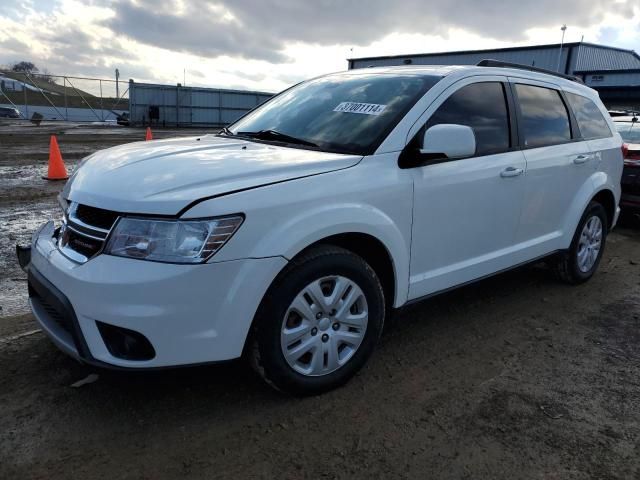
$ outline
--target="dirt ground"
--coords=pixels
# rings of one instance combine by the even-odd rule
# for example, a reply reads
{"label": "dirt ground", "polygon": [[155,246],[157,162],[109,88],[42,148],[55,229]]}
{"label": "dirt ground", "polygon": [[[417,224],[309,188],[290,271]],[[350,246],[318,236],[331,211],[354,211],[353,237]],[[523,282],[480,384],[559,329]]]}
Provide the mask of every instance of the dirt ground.
{"label": "dirt ground", "polygon": [[[5,233],[0,251],[0,302],[4,315],[0,320],[0,478],[129,479],[192,478],[313,478],[580,479],[640,478],[640,225],[631,222],[611,234],[599,272],[585,285],[570,288],[553,280],[543,265],[528,266],[397,311],[370,363],[346,387],[319,397],[300,399],[285,397],[264,386],[241,362],[156,373],[119,374],[100,371],[98,381],[75,389],[70,385],[92,373],[58,351],[38,329],[25,307],[25,281],[5,241],[26,238],[29,229],[54,211],[56,186],[38,181],[46,153],[46,134],[17,136],[10,148],[0,126],[0,221]],[[97,134],[72,141],[70,132],[58,138],[66,158],[75,160],[94,149],[140,137],[141,131],[131,131],[130,136]]]}
{"label": "dirt ground", "polygon": [[[50,136],[55,133],[64,161],[70,173],[82,158],[98,150],[125,143],[145,140],[145,129],[59,122],[44,122],[38,127],[28,122],[1,120],[0,122],[0,228],[5,234],[0,237],[0,311],[0,317],[24,312],[26,308],[26,292],[23,285],[25,277],[14,260],[16,243],[29,243],[31,232],[46,220],[61,217],[56,198],[64,183],[44,180],[41,176],[46,175]],[[153,129],[154,138],[197,135],[215,133],[218,129]]]}

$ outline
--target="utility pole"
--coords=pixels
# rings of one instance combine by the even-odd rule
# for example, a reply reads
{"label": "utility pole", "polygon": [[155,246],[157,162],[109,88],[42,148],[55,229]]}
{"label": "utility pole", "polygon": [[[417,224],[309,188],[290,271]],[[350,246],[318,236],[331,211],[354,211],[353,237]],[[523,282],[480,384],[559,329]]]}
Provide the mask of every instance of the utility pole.
{"label": "utility pole", "polygon": [[567,28],[566,24],[563,24],[561,28],[562,34],[561,42],[559,51],[558,55],[557,68],[557,72],[560,72],[560,66],[561,58],[563,47],[565,32]]}
{"label": "utility pole", "polygon": [[119,99],[119,78],[120,74],[119,69],[116,68],[115,70],[116,86],[116,99]]}

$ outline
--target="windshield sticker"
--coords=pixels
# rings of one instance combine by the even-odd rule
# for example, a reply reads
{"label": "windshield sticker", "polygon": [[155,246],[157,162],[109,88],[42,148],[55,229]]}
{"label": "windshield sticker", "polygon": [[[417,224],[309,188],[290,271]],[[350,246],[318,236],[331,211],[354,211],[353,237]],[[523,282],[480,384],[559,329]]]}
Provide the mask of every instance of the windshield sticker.
{"label": "windshield sticker", "polygon": [[361,114],[372,115],[380,115],[385,109],[387,105],[373,104],[368,103],[346,102],[342,102],[333,110],[336,112],[340,112]]}

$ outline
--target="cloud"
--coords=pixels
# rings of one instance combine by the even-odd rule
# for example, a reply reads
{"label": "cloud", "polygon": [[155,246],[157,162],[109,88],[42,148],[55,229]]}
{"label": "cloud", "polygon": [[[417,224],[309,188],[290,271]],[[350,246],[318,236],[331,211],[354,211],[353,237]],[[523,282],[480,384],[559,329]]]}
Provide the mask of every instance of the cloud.
{"label": "cloud", "polygon": [[29,46],[25,43],[15,38],[8,38],[4,40],[0,40],[0,48],[5,51],[5,54],[8,53],[16,55],[22,55],[30,51]]}
{"label": "cloud", "polygon": [[583,33],[587,41],[600,41],[637,50],[640,45],[640,7],[637,0],[368,0],[47,0],[11,0],[0,12],[0,65],[22,60],[33,61],[39,68],[65,75],[112,77],[115,67],[120,70],[122,79],[163,83],[182,82],[185,68],[187,84],[228,88],[240,87],[266,91],[278,91],[306,78],[347,68],[345,58],[350,57],[441,51],[558,42],[560,24],[569,23],[566,41],[577,41]]}
{"label": "cloud", "polygon": [[[513,2],[502,0],[450,0],[446,1],[398,0],[391,2],[387,0],[318,0],[309,2],[297,0],[236,0],[224,3],[203,0],[164,2],[160,9],[156,0],[121,0],[113,4],[114,15],[105,22],[108,27],[141,43],[206,56],[228,55],[279,63],[288,61],[282,53],[290,42],[324,45],[338,44],[364,46],[394,32],[446,35],[449,28],[460,29],[499,40],[520,41],[526,39],[526,31],[533,26],[540,28],[558,26],[569,18],[573,24],[589,26],[600,21],[605,13],[611,11],[611,0],[544,0]],[[614,8],[619,15],[633,15],[634,0],[619,0]]]}
{"label": "cloud", "polygon": [[203,2],[191,2],[185,5],[184,10],[158,8],[159,3],[155,1],[121,2],[113,5],[115,15],[103,24],[120,35],[125,35],[139,42],[158,47],[186,52],[203,56],[237,55],[247,58],[257,58],[276,63],[286,62],[288,58],[281,53],[283,45],[276,38],[263,36],[246,30],[243,25],[230,16],[225,8]]}

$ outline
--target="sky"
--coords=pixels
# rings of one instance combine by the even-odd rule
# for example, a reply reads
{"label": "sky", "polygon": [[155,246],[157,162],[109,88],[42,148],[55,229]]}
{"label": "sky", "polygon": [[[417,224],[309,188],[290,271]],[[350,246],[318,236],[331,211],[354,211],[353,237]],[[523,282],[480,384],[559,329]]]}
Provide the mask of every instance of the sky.
{"label": "sky", "polygon": [[276,92],[307,78],[348,68],[346,58],[370,56],[478,49],[561,42],[561,24],[567,24],[565,42],[587,41],[640,51],[640,0],[265,0],[92,0],[0,0],[0,65],[9,65],[18,61],[30,61],[51,74],[114,78],[115,68],[119,69],[121,79],[172,84],[184,82],[191,85]]}

